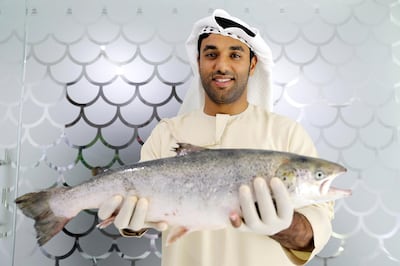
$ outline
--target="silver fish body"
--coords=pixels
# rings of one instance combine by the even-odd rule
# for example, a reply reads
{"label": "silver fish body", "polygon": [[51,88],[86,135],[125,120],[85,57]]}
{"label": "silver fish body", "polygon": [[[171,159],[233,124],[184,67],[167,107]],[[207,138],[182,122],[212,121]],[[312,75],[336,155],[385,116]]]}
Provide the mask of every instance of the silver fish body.
{"label": "silver fish body", "polygon": [[[243,184],[250,185],[254,177],[264,177],[267,181],[273,177],[278,177],[284,182],[288,189],[295,208],[299,208],[311,204],[327,201],[332,201],[350,195],[350,191],[330,188],[331,181],[338,175],[346,171],[341,165],[324,160],[288,153],[263,150],[245,149],[205,149],[187,144],[179,144],[176,157],[165,158],[144,162],[122,167],[118,169],[105,171],[95,178],[72,188],[57,188],[26,194],[16,199],[16,203],[25,215],[34,219],[38,242],[41,246],[64,227],[66,223],[84,209],[94,209],[110,197],[117,194],[125,195],[129,191],[135,191],[135,195],[147,198],[150,203],[146,221],[164,221],[173,227],[185,228],[185,232],[198,230],[223,228],[229,224],[229,214],[233,211],[240,212],[238,197],[238,189]],[[43,215],[44,211],[51,215]]]}

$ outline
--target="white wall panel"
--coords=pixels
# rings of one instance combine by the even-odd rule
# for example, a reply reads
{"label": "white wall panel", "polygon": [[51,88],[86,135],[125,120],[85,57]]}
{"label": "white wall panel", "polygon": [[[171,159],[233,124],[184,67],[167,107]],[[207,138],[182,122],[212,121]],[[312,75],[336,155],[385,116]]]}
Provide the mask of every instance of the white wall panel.
{"label": "white wall panel", "polygon": [[275,63],[273,77],[275,111],[299,121],[310,132],[322,157],[344,164],[350,171],[335,183],[339,186],[353,188],[354,196],[336,203],[336,217],[333,223],[334,233],[326,248],[309,265],[398,265],[400,261],[400,216],[398,188],[400,184],[400,130],[400,2],[393,0],[299,1],[295,0],[211,1],[184,2],[180,1],[134,1],[128,0],[98,1],[2,0],[0,4],[0,135],[0,160],[7,150],[7,164],[0,165],[1,204],[0,209],[0,255],[7,265],[160,265],[160,236],[153,230],[141,239],[124,239],[112,227],[102,230],[96,229],[97,219],[95,212],[83,212],[51,241],[40,249],[36,247],[32,221],[18,213],[13,232],[15,180],[19,180],[18,194],[55,185],[75,185],[89,178],[91,168],[97,166],[112,167],[137,161],[141,145],[160,118],[173,116],[177,111],[192,78],[184,48],[184,42],[194,22],[217,8],[223,8],[258,28],[271,47]]}

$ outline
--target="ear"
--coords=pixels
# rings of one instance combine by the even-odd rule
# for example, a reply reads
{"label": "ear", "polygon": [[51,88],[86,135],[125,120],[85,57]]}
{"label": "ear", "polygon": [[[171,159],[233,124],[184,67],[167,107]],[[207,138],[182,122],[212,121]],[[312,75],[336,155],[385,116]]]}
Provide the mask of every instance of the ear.
{"label": "ear", "polygon": [[249,75],[252,76],[255,70],[258,60],[256,55],[255,54],[251,60],[250,64],[250,68]]}

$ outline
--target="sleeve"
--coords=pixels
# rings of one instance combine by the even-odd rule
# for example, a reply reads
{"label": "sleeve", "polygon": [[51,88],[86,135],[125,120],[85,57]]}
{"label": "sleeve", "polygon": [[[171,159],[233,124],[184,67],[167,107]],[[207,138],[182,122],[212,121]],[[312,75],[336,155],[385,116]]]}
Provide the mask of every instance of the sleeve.
{"label": "sleeve", "polygon": [[318,153],[313,142],[311,138],[304,128],[299,124],[295,123],[293,128],[291,131],[289,138],[290,138],[289,147],[288,147],[290,152],[296,153],[301,155],[313,157],[318,157]]}
{"label": "sleeve", "polygon": [[[303,252],[292,250],[285,250],[292,262],[298,265],[303,265],[314,257],[318,253],[319,253],[329,240],[332,233],[332,224],[331,224],[334,214],[334,202],[328,202],[326,203],[317,204],[301,208],[296,211],[304,215],[310,223],[313,231],[314,244],[315,248],[312,252]],[[313,157],[318,157],[317,151],[311,138],[305,130],[300,124],[296,123],[291,134],[289,146],[290,152]]]}
{"label": "sleeve", "polygon": [[167,120],[161,120],[156,126],[153,130],[148,138],[143,145],[141,151],[140,161],[144,161],[162,158],[164,157],[173,156],[172,148],[177,142],[175,136],[171,132],[169,124]]}
{"label": "sleeve", "polygon": [[163,130],[162,122],[160,122],[153,130],[148,138],[143,145],[141,150],[140,161],[144,161],[156,159],[161,157],[161,138]]}

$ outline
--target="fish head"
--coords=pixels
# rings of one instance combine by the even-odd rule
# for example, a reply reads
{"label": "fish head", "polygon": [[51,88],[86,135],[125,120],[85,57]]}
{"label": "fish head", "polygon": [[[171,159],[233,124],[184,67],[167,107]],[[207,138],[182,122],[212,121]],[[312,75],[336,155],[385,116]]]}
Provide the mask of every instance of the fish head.
{"label": "fish head", "polygon": [[284,161],[279,167],[275,173],[275,177],[280,178],[286,186],[294,201],[298,201],[298,204],[303,205],[307,205],[315,203],[334,200],[351,195],[351,190],[331,187],[332,181],[338,176],[346,172],[346,168],[339,164],[318,158],[299,156]]}

